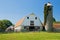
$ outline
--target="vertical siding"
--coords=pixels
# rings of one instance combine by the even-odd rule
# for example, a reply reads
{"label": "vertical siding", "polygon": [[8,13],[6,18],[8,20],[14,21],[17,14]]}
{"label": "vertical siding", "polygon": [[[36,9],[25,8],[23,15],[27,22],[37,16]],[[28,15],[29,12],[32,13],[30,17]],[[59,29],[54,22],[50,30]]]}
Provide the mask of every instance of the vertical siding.
{"label": "vertical siding", "polygon": [[[30,21],[34,21],[34,26],[42,26],[42,24],[40,22],[39,18],[37,16],[33,15],[30,15],[26,16],[22,25],[26,26],[30,26]],[[34,18],[37,17],[37,20]],[[26,18],[29,17],[29,19]]]}

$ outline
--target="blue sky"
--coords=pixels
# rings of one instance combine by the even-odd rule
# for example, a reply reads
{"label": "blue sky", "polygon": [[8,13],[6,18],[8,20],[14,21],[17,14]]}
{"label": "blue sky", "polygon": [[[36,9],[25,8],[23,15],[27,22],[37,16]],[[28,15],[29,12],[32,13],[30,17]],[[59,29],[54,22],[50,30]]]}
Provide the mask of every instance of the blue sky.
{"label": "blue sky", "polygon": [[52,2],[51,3],[53,6],[53,14],[54,18],[58,21],[60,21],[60,0],[0,0],[0,20],[3,19],[8,19],[9,20],[14,24],[19,20],[25,16],[33,12],[33,14],[34,12],[36,16],[37,15],[40,19],[43,23],[44,17],[43,19],[44,15],[43,13],[44,9],[44,4],[48,2]]}

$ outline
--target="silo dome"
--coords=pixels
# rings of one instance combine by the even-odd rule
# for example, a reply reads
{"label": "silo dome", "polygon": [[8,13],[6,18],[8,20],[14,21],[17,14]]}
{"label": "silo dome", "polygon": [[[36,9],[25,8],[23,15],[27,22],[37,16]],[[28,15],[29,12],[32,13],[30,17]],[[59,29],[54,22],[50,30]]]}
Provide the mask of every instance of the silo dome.
{"label": "silo dome", "polygon": [[48,1],[47,6],[51,6],[53,5],[49,2]]}

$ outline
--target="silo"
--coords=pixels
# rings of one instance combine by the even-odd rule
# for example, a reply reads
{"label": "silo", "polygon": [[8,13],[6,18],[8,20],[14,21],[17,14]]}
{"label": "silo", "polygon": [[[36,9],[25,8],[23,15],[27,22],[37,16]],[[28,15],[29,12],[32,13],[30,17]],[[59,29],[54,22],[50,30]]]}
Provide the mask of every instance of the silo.
{"label": "silo", "polygon": [[45,3],[44,12],[44,22],[45,30],[49,32],[52,31],[53,31],[53,8],[50,2],[49,1],[46,5]]}

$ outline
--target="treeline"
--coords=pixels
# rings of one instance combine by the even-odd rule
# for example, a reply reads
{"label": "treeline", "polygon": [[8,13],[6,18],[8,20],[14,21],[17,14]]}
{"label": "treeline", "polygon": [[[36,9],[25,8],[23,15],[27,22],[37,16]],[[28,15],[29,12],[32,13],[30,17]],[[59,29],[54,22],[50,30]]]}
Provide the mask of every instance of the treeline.
{"label": "treeline", "polygon": [[0,20],[0,32],[4,32],[6,29],[7,28],[12,25],[13,25],[11,21],[7,20]]}

